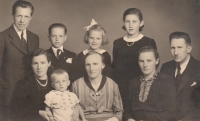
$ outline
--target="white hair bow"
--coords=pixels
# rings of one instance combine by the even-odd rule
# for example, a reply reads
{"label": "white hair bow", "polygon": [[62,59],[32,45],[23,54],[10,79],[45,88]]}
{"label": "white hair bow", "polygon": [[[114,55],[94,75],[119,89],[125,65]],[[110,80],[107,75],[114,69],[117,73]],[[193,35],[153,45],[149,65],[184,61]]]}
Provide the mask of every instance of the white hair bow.
{"label": "white hair bow", "polygon": [[96,25],[98,23],[93,19],[92,18],[91,24],[88,26],[84,27],[84,28],[87,32],[89,30],[91,26]]}

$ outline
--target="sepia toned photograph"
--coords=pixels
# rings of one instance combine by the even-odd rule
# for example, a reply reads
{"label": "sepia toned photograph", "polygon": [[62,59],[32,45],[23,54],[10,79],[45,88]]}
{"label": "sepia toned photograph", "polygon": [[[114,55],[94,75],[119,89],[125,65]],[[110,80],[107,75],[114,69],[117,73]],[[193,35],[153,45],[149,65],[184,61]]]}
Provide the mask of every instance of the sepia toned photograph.
{"label": "sepia toned photograph", "polygon": [[200,121],[200,0],[81,0],[0,0],[0,121]]}

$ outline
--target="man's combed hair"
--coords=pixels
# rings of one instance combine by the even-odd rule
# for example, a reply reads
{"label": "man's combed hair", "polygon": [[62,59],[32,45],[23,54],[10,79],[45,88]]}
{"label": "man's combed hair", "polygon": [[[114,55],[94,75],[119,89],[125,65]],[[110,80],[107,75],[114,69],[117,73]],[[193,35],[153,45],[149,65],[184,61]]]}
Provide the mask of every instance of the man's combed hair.
{"label": "man's combed hair", "polygon": [[171,33],[169,37],[169,41],[171,42],[171,40],[176,38],[177,39],[183,38],[185,40],[186,44],[191,45],[191,40],[189,34],[188,34],[184,32],[181,32],[177,31],[172,33]]}
{"label": "man's combed hair", "polygon": [[21,0],[19,0],[15,2],[12,7],[12,14],[15,15],[16,11],[17,6],[18,7],[27,8],[29,7],[31,10],[31,16],[32,16],[34,12],[34,8],[32,4],[29,2]]}

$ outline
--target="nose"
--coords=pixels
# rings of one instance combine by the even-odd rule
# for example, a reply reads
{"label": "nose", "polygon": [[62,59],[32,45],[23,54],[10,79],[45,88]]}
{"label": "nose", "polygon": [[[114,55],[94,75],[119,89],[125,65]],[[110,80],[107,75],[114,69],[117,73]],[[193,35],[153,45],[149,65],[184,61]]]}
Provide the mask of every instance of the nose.
{"label": "nose", "polygon": [[93,71],[93,67],[94,68],[91,64],[90,69],[90,71]]}
{"label": "nose", "polygon": [[58,84],[61,86],[62,86],[62,81]]}
{"label": "nose", "polygon": [[20,22],[23,23],[24,23],[25,19],[24,17],[21,17]]}
{"label": "nose", "polygon": [[41,68],[41,64],[38,64],[37,67],[38,70],[42,69]]}
{"label": "nose", "polygon": [[130,22],[129,25],[130,28],[134,27],[133,26],[133,22]]}
{"label": "nose", "polygon": [[144,68],[148,67],[147,66],[147,62],[144,62],[143,65]]}
{"label": "nose", "polygon": [[56,41],[60,40],[58,39],[60,38],[56,36]]}
{"label": "nose", "polygon": [[174,55],[178,55],[178,50],[176,49],[174,49]]}

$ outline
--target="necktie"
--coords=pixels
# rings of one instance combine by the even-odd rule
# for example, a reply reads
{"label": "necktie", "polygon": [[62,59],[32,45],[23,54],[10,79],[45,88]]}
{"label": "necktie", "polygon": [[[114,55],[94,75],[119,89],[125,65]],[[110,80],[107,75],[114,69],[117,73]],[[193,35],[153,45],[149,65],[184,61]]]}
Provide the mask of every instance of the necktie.
{"label": "necktie", "polygon": [[21,41],[26,50],[27,50],[27,43],[23,36],[24,34],[22,30],[21,37]]}
{"label": "necktie", "polygon": [[60,50],[62,49],[57,49],[57,58],[58,60],[62,51]]}
{"label": "necktie", "polygon": [[181,71],[180,63],[177,63],[177,74],[175,78],[176,80],[176,84],[178,85],[180,83],[181,79],[181,74],[180,69]]}

